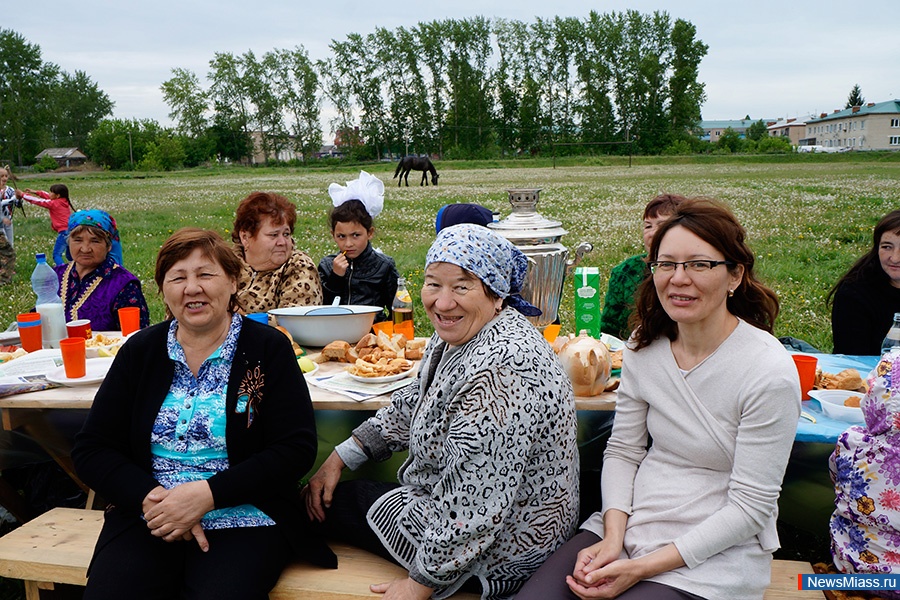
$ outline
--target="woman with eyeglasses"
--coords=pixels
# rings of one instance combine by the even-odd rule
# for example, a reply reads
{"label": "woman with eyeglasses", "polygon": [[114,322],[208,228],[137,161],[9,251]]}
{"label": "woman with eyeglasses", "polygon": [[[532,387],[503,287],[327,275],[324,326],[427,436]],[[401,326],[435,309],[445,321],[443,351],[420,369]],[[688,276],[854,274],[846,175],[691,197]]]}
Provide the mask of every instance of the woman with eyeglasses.
{"label": "woman with eyeglasses", "polygon": [[777,502],[800,411],[800,393],[796,370],[788,354],[771,332],[778,310],[777,297],[753,274],[754,257],[744,240],[745,232],[729,209],[713,201],[696,199],[682,202],[671,219],[660,225],[649,250],[652,277],[639,290],[636,309],[639,322],[625,352],[614,427],[605,453],[602,475],[602,511],[591,516],[578,533],[546,562],[517,596],[517,600],[573,598],[760,600],[769,583],[772,552],[779,546],[776,528]]}

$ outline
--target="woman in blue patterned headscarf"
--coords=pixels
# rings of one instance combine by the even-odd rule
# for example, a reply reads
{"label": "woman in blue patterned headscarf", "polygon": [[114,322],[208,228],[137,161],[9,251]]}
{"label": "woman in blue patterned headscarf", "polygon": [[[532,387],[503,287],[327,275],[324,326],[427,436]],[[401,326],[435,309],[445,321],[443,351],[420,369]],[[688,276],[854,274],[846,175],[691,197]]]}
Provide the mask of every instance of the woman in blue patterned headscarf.
{"label": "woman in blue patterned headscarf", "polygon": [[122,266],[122,249],[115,220],[105,210],[80,210],[70,215],[68,223],[68,252],[71,262],[53,267],[60,280],[60,296],[64,305],[67,320],[90,319],[92,331],[116,331],[121,329],[118,318],[118,308],[134,306],[140,308],[140,323],[142,328],[149,325],[149,311],[138,278]]}
{"label": "woman in blue patterned headscarf", "polygon": [[[511,598],[536,567],[573,533],[579,510],[578,463],[575,408],[571,383],[541,333],[521,313],[534,316],[540,312],[518,296],[527,270],[527,258],[510,242],[482,226],[463,224],[442,229],[427,255],[421,301],[435,329],[418,370],[418,381],[394,393],[391,403],[354,430],[351,438],[339,445],[311,480],[306,492],[308,513],[336,537],[392,558],[408,570],[408,578],[372,587],[375,592],[407,593],[411,597],[446,597],[462,587],[480,589],[483,599]],[[399,475],[399,485],[360,481],[338,482],[344,466],[354,469],[369,459],[382,460],[403,449],[410,454]]]}

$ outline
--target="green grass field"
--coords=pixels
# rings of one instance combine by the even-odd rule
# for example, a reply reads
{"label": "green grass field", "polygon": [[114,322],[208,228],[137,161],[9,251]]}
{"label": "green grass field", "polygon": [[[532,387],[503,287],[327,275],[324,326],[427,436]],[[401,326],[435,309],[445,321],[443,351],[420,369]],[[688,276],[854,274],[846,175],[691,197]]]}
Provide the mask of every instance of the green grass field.
{"label": "green grass field", "polygon": [[[871,229],[882,215],[900,205],[900,155],[868,155],[760,157],[636,158],[629,168],[627,158],[560,159],[554,168],[551,159],[481,163],[436,163],[441,175],[440,187],[398,187],[392,177],[394,164],[386,163],[363,166],[386,182],[385,210],[376,221],[375,245],[394,258],[417,298],[425,253],[434,235],[434,215],[441,204],[473,201],[508,216],[507,188],[541,187],[540,214],[561,221],[569,233],[561,241],[571,249],[582,240],[595,245],[582,264],[601,268],[603,288],[611,266],[640,250],[640,219],[643,207],[658,192],[715,197],[730,205],[748,231],[749,243],[757,254],[759,276],[779,294],[782,310],[775,333],[803,338],[824,351],[831,351],[830,312],[823,300],[834,282],[871,245]],[[297,245],[317,260],[336,249],[326,223],[331,203],[326,191],[328,184],[356,178],[360,167],[317,169],[235,168],[138,175],[130,173],[65,173],[33,179],[20,175],[16,186],[47,189],[54,182],[66,183],[77,208],[101,208],[115,215],[121,231],[126,267],[142,279],[154,322],[163,319],[164,308],[152,279],[156,252],[164,239],[181,226],[199,226],[214,229],[229,239],[235,205],[252,190],[276,191],[297,203],[299,216],[295,234]],[[15,241],[18,259],[16,280],[0,295],[0,324],[13,322],[16,313],[31,308],[34,300],[29,281],[36,251],[50,253],[54,239],[47,211],[28,204],[26,218],[15,212]],[[564,332],[573,330],[572,279],[566,282],[560,316]],[[432,330],[420,306],[416,316],[417,332],[425,334]]]}

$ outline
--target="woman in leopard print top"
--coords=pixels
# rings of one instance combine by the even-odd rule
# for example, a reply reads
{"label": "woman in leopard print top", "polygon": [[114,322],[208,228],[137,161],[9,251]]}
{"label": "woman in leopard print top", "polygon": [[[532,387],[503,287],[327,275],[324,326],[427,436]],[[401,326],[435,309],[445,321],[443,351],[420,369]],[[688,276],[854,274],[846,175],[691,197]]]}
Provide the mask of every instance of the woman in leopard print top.
{"label": "woman in leopard print top", "polygon": [[316,265],[307,254],[295,249],[293,235],[297,209],[284,197],[274,193],[254,192],[242,201],[238,207],[232,233],[236,255],[241,259],[242,267],[239,283],[238,298],[244,313],[265,312],[275,308],[322,304],[322,290]]}
{"label": "woman in leopard print top", "polygon": [[[387,556],[409,570],[408,578],[371,587],[387,597],[443,598],[479,583],[483,599],[511,598],[534,570],[573,533],[579,512],[578,457],[576,443],[576,415],[571,384],[543,335],[522,316],[541,313],[518,296],[528,263],[522,253],[506,240],[480,225],[462,224],[442,230],[427,255],[422,302],[435,328],[414,383],[394,393],[391,403],[354,430],[352,438],[339,445],[311,480],[305,494],[310,517],[323,522],[330,535]],[[338,483],[344,465],[353,469],[369,459],[380,461],[403,449],[410,452],[398,475],[400,485],[355,481]]]}

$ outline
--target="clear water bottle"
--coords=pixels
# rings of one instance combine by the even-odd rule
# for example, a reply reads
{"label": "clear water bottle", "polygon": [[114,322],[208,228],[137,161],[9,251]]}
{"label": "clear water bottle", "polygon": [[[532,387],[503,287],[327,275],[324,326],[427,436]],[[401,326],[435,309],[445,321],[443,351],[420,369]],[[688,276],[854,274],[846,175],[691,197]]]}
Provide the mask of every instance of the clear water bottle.
{"label": "clear water bottle", "polygon": [[36,256],[36,265],[31,277],[32,289],[37,297],[35,305],[37,312],[41,314],[42,340],[44,348],[59,348],[59,339],[66,338],[64,309],[59,294],[59,280],[55,271],[47,264],[45,254],[39,252]]}
{"label": "clear water bottle", "polygon": [[413,305],[411,296],[407,288],[405,278],[398,278],[398,287],[392,305],[393,332],[404,334],[409,341],[415,338],[414,331]]}
{"label": "clear water bottle", "polygon": [[900,312],[894,314],[893,323],[882,343],[881,351],[882,355],[892,350],[900,351]]}

